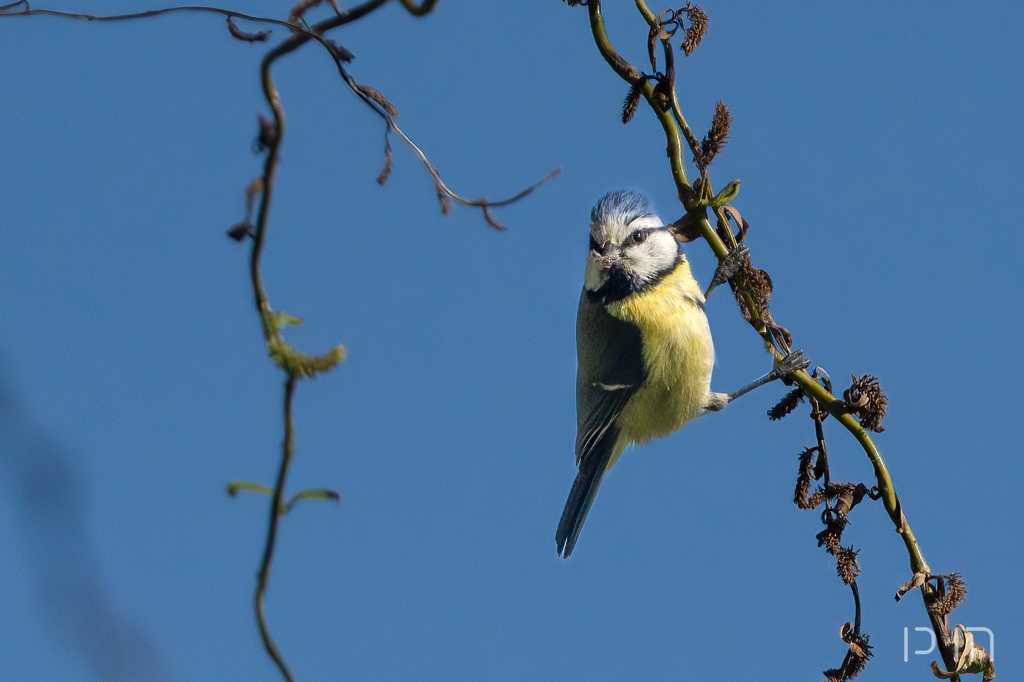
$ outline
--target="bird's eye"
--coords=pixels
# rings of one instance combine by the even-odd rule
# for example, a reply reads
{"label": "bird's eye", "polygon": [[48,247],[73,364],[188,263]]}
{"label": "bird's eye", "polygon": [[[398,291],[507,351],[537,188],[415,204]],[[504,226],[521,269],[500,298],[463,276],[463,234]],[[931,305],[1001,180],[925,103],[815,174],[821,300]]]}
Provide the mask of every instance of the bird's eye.
{"label": "bird's eye", "polygon": [[602,248],[597,242],[591,234],[589,245],[590,250],[596,253],[601,254],[602,252]]}
{"label": "bird's eye", "polygon": [[641,244],[646,240],[647,236],[647,231],[642,229],[635,230],[630,236],[630,239],[633,244]]}

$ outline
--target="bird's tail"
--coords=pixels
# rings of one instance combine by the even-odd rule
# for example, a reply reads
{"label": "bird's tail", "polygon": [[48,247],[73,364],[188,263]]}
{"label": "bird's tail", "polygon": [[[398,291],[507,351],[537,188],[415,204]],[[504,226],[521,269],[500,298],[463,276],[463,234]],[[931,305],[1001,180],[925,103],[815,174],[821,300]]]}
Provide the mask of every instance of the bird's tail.
{"label": "bird's tail", "polygon": [[608,433],[601,443],[580,462],[578,473],[565,505],[556,533],[556,544],[559,556],[566,559],[571,555],[587,515],[590,510],[602,481],[609,468],[616,450],[617,433]]}

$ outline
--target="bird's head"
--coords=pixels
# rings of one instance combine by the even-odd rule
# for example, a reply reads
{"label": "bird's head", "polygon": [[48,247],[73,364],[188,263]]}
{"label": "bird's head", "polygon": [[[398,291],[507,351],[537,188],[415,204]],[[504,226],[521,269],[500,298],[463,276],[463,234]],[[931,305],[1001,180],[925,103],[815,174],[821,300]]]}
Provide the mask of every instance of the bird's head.
{"label": "bird's head", "polygon": [[625,189],[610,192],[600,199],[591,212],[590,239],[585,276],[585,288],[591,297],[608,302],[621,299],[657,282],[662,276],[673,269],[680,259],[678,244],[668,228],[654,212],[649,199],[641,193],[634,190]]}

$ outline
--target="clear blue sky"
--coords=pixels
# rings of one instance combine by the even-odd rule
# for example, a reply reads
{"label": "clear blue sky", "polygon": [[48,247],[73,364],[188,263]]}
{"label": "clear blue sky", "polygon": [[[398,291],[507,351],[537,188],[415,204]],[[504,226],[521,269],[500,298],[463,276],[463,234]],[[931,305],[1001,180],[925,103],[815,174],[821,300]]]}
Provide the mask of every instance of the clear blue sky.
{"label": "clear blue sky", "polygon": [[[265,275],[272,304],[307,321],[288,338],[311,353],[344,342],[350,358],[334,373],[298,388],[297,455],[290,488],[335,487],[342,504],[310,503],[285,518],[268,600],[271,629],[301,680],[432,680],[815,679],[842,660],[839,627],[853,616],[852,598],[814,538],[820,521],[791,504],[798,452],[814,438],[806,412],[772,424],[763,415],[783,389],[770,387],[623,458],[605,483],[571,560],[556,558],[553,532],[574,475],[574,322],[592,202],[615,186],[645,188],[667,220],[679,217],[660,130],[646,108],[625,128],[617,119],[625,89],[591,43],[585,10],[551,0],[508,3],[442,0],[435,15],[414,21],[393,5],[333,36],[356,54],[352,74],[387,94],[402,112],[399,120],[459,192],[498,198],[562,166],[562,176],[498,217],[512,229],[499,235],[468,208],[440,216],[431,182],[410,153],[396,146],[395,175],[380,189],[382,125],[344,88],[323,51],[309,45],[275,70],[289,121],[266,253]],[[0,446],[0,667],[11,680],[100,680],[80,653],[92,643],[147,663],[153,680],[278,680],[260,645],[250,606],[269,502],[255,494],[229,500],[223,487],[230,478],[272,483],[281,442],[281,375],[267,360],[251,300],[245,248],[223,234],[242,217],[244,186],[261,168],[250,148],[262,102],[256,68],[264,48],[233,41],[219,17],[182,15],[128,24],[97,24],[42,18],[0,20],[0,375],[26,416]],[[711,32],[679,73],[684,110],[697,129],[707,129],[716,99],[725,99],[736,117],[729,146],[711,169],[717,186],[738,176],[754,261],[775,279],[775,316],[842,389],[850,373],[878,375],[891,403],[885,432],[876,438],[933,571],[963,571],[970,594],[953,621],[994,630],[999,675],[1012,680],[1022,669],[1019,409],[1022,104],[1024,7],[1010,2],[942,8],[937,3],[706,2]],[[863,625],[876,649],[863,679],[928,680],[924,610],[916,593],[897,605],[891,595],[910,574],[903,546],[879,504],[863,504],[843,538],[861,548]],[[727,392],[768,369],[769,359],[724,290],[708,302],[718,361],[712,386]],[[630,3],[607,1],[605,12],[618,48],[638,66],[645,60],[646,28]],[[850,436],[828,424],[833,476],[870,482],[871,467]],[[706,283],[715,264],[705,245],[687,247],[697,275]],[[124,2],[54,2],[33,6],[117,11]],[[235,2],[240,10],[284,16],[285,2]],[[116,646],[104,643],[111,620],[134,633]],[[25,423],[33,423],[53,447],[36,452]],[[910,627],[911,663],[903,663],[903,627]]]}

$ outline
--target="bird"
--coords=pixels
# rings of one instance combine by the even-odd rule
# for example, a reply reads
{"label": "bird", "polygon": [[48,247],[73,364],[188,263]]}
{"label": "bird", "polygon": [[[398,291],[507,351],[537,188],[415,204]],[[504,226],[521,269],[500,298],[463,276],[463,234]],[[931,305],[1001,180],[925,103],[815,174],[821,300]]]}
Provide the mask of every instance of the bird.
{"label": "bird", "polygon": [[[591,210],[589,247],[577,315],[577,434],[575,446],[578,471],[556,531],[557,554],[566,559],[572,554],[585,520],[604,477],[629,445],[639,445],[673,433],[695,418],[721,409],[742,394],[808,365],[800,350],[790,353],[766,375],[730,394],[710,391],[715,352],[706,310],[706,299],[677,240],[676,230],[656,216],[649,198],[638,190],[620,189],[605,194]],[[732,277],[747,251],[743,247],[734,250],[719,266],[712,285]]]}

